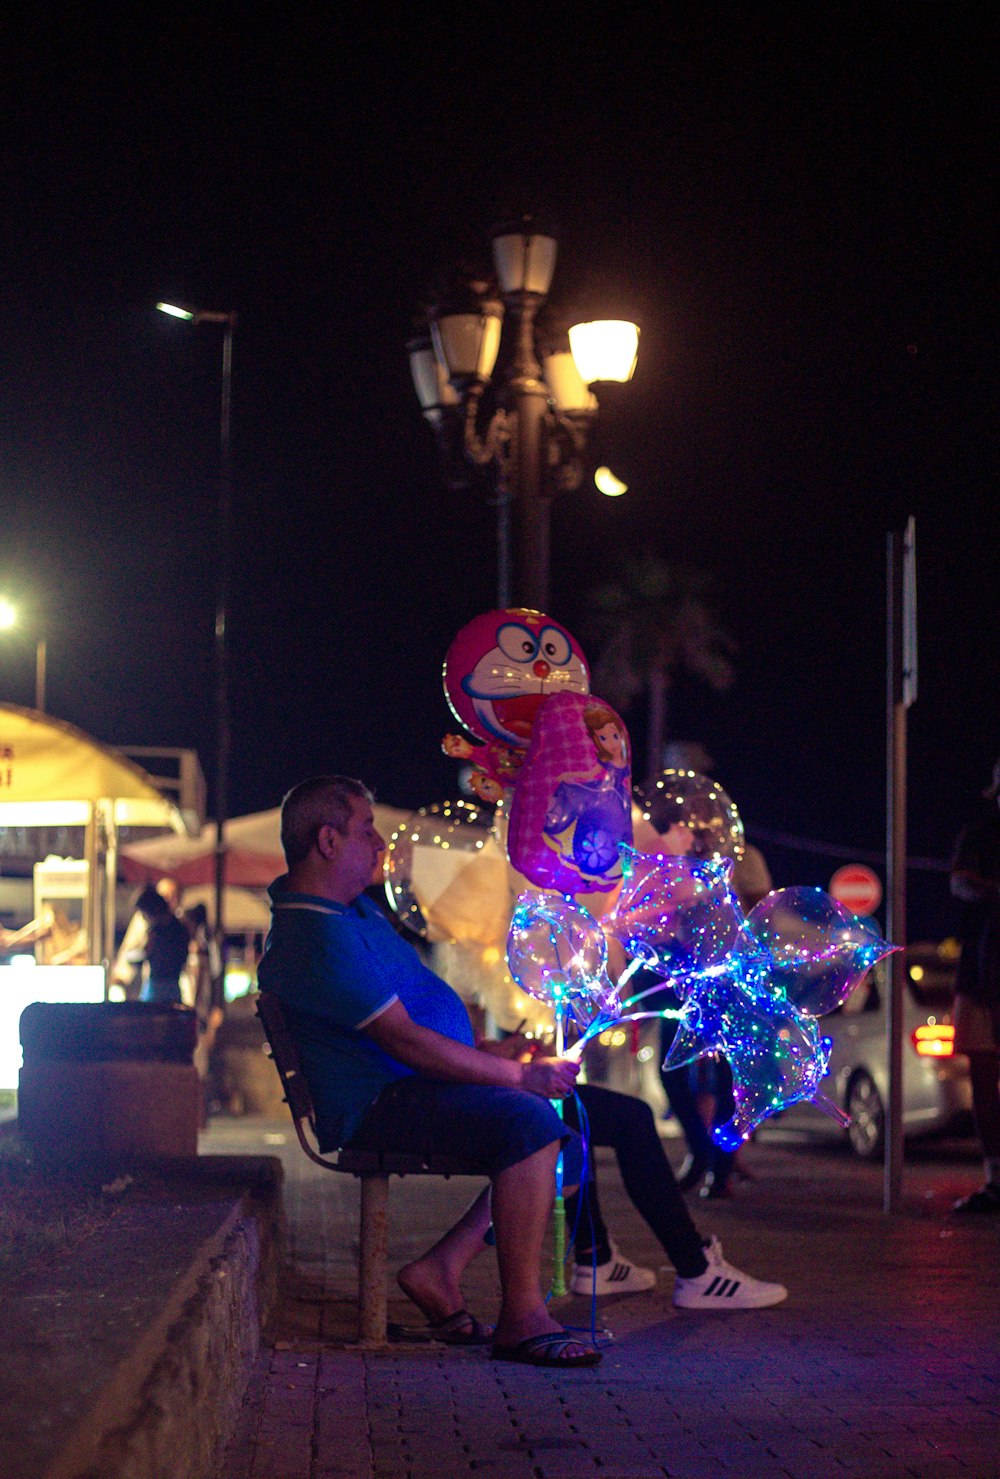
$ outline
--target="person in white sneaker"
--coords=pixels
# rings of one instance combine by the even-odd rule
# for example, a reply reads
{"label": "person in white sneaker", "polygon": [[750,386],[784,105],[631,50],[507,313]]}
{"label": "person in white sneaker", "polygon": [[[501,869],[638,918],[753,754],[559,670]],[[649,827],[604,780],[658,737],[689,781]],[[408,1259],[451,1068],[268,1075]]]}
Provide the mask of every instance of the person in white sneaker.
{"label": "person in white sneaker", "polygon": [[725,1260],[719,1240],[714,1235],[704,1249],[705,1272],[693,1277],[677,1276],[673,1293],[673,1305],[679,1309],[701,1311],[713,1310],[732,1311],[762,1308],[781,1303],[787,1296],[787,1290],[783,1285],[760,1280],[746,1274]]}
{"label": "person in white sneaker", "polygon": [[[564,1120],[580,1131],[589,1151],[586,1190],[566,1199],[568,1227],[575,1229],[572,1293],[602,1295],[642,1292],[653,1287],[656,1274],[623,1258],[614,1246],[601,1216],[592,1151],[595,1146],[613,1146],[626,1192],[664,1249],[677,1274],[674,1295],[675,1307],[698,1310],[719,1309],[732,1311],[776,1305],[788,1296],[784,1286],[752,1278],[726,1262],[716,1238],[705,1239],[694,1225],[657,1132],[651,1107],[640,1099],[593,1085],[577,1085],[574,1095],[564,1101]],[[624,968],[625,958],[620,942],[611,937],[608,942],[608,968],[615,980]],[[521,1039],[525,1052],[535,1047]],[[580,1199],[585,1193],[588,1200],[581,1210]]]}
{"label": "person in white sneaker", "polygon": [[[656,1285],[656,1272],[625,1259],[611,1239],[601,1213],[592,1153],[595,1145],[614,1148],[625,1188],[636,1209],[656,1236],[677,1273],[673,1303],[679,1308],[699,1310],[717,1309],[733,1311],[770,1306],[788,1297],[784,1286],[755,1279],[725,1262],[717,1238],[706,1239],[695,1226],[663,1149],[651,1108],[638,1098],[593,1085],[578,1085],[574,1096],[564,1101],[564,1122],[579,1130],[589,1149],[586,1200],[581,1208],[582,1191],[566,1198],[567,1228],[576,1230],[570,1292],[583,1296],[644,1293]],[[535,1046],[524,1039],[508,1039],[502,1046],[505,1053],[528,1057]]]}

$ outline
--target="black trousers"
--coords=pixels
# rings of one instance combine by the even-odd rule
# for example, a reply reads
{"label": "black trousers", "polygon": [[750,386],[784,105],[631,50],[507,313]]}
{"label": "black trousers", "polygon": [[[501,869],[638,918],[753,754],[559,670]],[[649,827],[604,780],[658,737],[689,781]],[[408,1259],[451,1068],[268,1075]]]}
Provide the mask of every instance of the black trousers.
{"label": "black trousers", "polygon": [[[735,1158],[734,1152],[721,1150],[714,1142],[701,1116],[692,1079],[692,1064],[666,1071],[661,1068],[661,1079],[671,1112],[681,1127],[690,1155],[712,1173],[716,1187],[724,1187],[728,1181]],[[715,1078],[716,1101],[713,1119],[715,1125],[725,1123],[735,1110],[731,1070],[723,1057],[712,1065]],[[661,1053],[665,1056],[673,1041],[676,1031],[676,1022],[665,1018],[661,1025]]]}
{"label": "black trousers", "polygon": [[998,1086],[998,1054],[989,1052],[971,1052],[967,1055],[969,1060],[974,1122],[984,1156],[994,1158],[1000,1155],[1000,1090]]}
{"label": "black trousers", "polygon": [[[697,1277],[708,1267],[703,1250],[705,1240],[694,1225],[665,1154],[650,1107],[640,1099],[592,1085],[582,1085],[577,1090],[588,1124],[581,1124],[574,1098],[565,1100],[564,1115],[566,1122],[587,1136],[589,1148],[598,1146],[614,1148],[627,1194],[660,1243],[680,1277]],[[611,1255],[607,1229],[603,1221],[591,1160],[591,1180],[586,1193],[588,1202],[579,1218],[575,1247],[577,1263],[588,1264],[595,1249],[597,1262],[606,1262]],[[575,1226],[580,1196],[579,1192],[566,1200],[568,1227]]]}

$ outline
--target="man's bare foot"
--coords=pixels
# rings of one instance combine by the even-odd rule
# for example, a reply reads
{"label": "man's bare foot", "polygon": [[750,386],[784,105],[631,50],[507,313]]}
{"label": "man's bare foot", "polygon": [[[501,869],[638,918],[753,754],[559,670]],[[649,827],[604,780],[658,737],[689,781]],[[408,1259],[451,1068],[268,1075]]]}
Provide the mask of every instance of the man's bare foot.
{"label": "man's bare foot", "polygon": [[397,1275],[397,1283],[404,1294],[421,1312],[431,1325],[439,1324],[464,1307],[464,1300],[458,1283],[441,1263],[432,1257],[423,1257],[401,1268]]}

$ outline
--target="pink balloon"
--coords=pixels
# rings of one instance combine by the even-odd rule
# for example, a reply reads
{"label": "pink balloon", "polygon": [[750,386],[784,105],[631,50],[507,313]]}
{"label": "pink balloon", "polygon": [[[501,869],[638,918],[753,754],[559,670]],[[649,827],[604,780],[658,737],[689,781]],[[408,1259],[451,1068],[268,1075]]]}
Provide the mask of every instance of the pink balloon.
{"label": "pink balloon", "polygon": [[446,697],[456,719],[479,740],[522,750],[527,747],[540,703],[555,692],[589,692],[589,667],[580,646],[569,631],[546,615],[523,608],[494,609],[471,620],[454,638],[444,661],[443,678]]}
{"label": "pink balloon", "polygon": [[621,876],[620,846],[631,842],[631,808],[629,738],[622,720],[606,703],[592,696],[570,692],[548,697],[538,712],[528,750],[512,798],[507,843],[511,864],[541,888],[568,895],[612,890]]}

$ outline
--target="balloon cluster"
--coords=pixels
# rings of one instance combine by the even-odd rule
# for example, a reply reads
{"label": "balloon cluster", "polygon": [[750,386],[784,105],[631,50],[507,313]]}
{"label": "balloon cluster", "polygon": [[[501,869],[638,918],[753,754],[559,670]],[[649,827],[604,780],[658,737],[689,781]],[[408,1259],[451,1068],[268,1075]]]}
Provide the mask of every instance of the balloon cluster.
{"label": "balloon cluster", "polygon": [[[682,1001],[679,1026],[663,1067],[674,1068],[721,1051],[733,1071],[735,1113],[712,1134],[722,1148],[734,1149],[765,1117],[806,1098],[843,1121],[845,1116],[821,1093],[820,1084],[829,1064],[830,1038],[821,1036],[816,1019],[844,1002],[870,968],[892,950],[872,922],[856,918],[819,888],[798,887],[775,890],[745,915],[730,885],[731,861],[639,853],[622,847],[624,883],[615,908],[601,924],[578,903],[554,895],[521,896],[508,942],[510,971],[526,992],[548,1000],[557,1011],[568,1003],[575,1019],[591,1018],[577,1047],[620,1016],[607,972],[606,935],[614,936],[637,962],[673,988]],[[623,1011],[638,1003],[638,997],[624,1003]],[[592,1003],[581,1010],[581,1000],[589,995]]]}
{"label": "balloon cluster", "polygon": [[[769,894],[745,913],[731,881],[736,866],[749,896],[744,826],[731,799],[717,782],[693,770],[669,769],[632,798],[628,730],[613,709],[590,692],[589,665],[573,635],[547,615],[519,607],[479,615],[456,635],[445,658],[443,677],[448,704],[465,732],[444,737],[445,753],[472,763],[472,788],[481,802],[505,802],[507,856],[513,868],[544,893],[523,894],[513,912],[506,945],[510,974],[525,992],[576,1024],[581,1035],[574,1052],[611,1021],[658,1014],[631,1010],[649,991],[622,1002],[620,988],[641,967],[681,998],[680,1023],[663,1067],[671,1069],[712,1053],[724,1053],[733,1070],[735,1113],[712,1133],[719,1144],[731,1149],[769,1114],[804,1098],[844,1119],[818,1087],[829,1064],[830,1039],[821,1036],[816,1020],[842,1003],[874,964],[892,950],[871,922],[856,918],[819,888],[785,888]],[[387,887],[391,903],[410,926],[430,939],[483,938],[482,916],[507,909],[500,878],[491,886],[498,910],[486,908],[483,816],[473,808],[459,822],[430,808],[411,819],[390,848]],[[615,987],[608,973],[607,938],[616,937],[632,960]],[[614,898],[618,899],[601,924],[578,899]]]}

